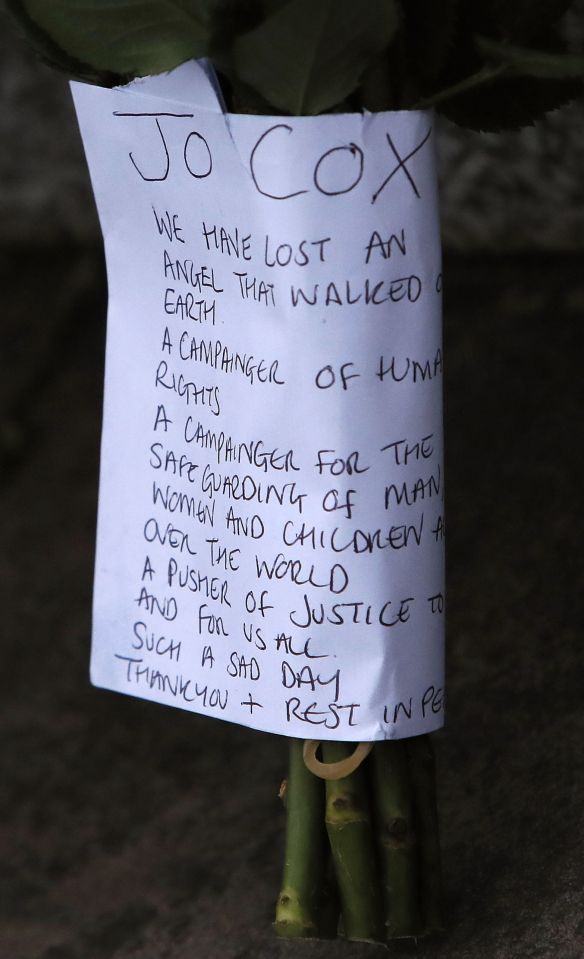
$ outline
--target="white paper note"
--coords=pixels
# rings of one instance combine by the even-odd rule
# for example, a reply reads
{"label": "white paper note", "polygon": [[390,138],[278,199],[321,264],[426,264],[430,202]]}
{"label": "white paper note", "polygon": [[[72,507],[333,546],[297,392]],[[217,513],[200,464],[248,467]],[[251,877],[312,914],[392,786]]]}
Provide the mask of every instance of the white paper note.
{"label": "white paper note", "polygon": [[224,115],[205,71],[191,71],[183,83],[167,78],[168,100],[158,81],[119,91],[73,83],[72,87],[105,240],[109,288],[109,307],[91,676],[98,686],[276,733],[299,737],[358,741],[417,735],[443,725],[444,550],[442,421],[441,266],[431,113],[420,112],[302,118]]}

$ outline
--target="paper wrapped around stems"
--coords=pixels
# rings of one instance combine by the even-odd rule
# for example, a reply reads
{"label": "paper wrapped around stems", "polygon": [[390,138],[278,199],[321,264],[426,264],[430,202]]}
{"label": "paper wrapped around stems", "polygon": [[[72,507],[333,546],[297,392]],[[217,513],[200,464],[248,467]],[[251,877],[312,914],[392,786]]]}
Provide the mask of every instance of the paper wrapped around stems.
{"label": "paper wrapped around stems", "polygon": [[432,115],[425,112],[331,115],[297,118],[224,114],[207,69],[193,62],[166,76],[113,91],[76,83],[72,87],[105,241],[109,288],[108,330],[91,674],[98,686],[287,736],[358,741],[420,735],[443,723],[444,540],[442,423],[441,266]]}

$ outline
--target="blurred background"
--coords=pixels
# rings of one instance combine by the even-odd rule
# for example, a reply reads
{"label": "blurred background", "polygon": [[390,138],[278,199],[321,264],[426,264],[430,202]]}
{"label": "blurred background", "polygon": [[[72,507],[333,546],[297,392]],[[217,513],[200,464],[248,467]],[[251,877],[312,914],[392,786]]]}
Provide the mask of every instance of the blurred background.
{"label": "blurred background", "polygon": [[[292,959],[371,956],[371,947],[280,943],[269,928],[279,881],[284,817],[276,796],[286,765],[285,747],[277,739],[90,688],[87,677],[106,303],[100,236],[68,87],[19,44],[0,12],[0,274],[2,295],[0,331],[0,683],[0,959]],[[579,102],[520,133],[480,136],[442,122],[439,133],[444,245],[448,509],[449,693],[448,725],[437,741],[447,917],[444,937],[392,950],[396,956],[416,955],[429,959],[580,959],[584,953],[583,761],[582,656],[582,324],[584,316],[584,104]],[[575,36],[584,21],[579,13],[569,25]]]}

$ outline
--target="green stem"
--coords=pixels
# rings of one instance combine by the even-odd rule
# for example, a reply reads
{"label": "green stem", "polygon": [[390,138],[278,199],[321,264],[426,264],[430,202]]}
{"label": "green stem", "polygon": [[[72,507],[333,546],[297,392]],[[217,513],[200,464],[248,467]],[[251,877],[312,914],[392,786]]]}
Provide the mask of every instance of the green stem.
{"label": "green stem", "polygon": [[286,938],[316,938],[319,934],[319,912],[325,884],[326,836],[323,823],[324,803],[324,786],[322,781],[307,770],[303,760],[303,740],[291,739],[289,743],[289,769],[285,800],[287,812],[287,822],[284,867],[282,885],[276,908],[275,932],[278,936]]}
{"label": "green stem", "polygon": [[418,825],[421,879],[420,884],[423,919],[426,933],[443,929],[442,914],[441,863],[438,816],[436,798],[436,782],[434,753],[429,735],[410,738],[406,740],[416,816]]}
{"label": "green stem", "polygon": [[418,880],[418,852],[414,809],[406,744],[402,741],[396,740],[376,743],[372,753],[373,791],[375,804],[376,834],[381,868],[385,910],[385,919],[389,938],[412,936],[420,933],[420,909]]}
{"label": "green stem", "polygon": [[486,84],[502,77],[508,72],[508,68],[506,64],[494,66],[485,66],[470,76],[457,83],[438,92],[426,98],[420,100],[410,109],[421,110],[428,109],[451,98]]}
{"label": "green stem", "polygon": [[319,938],[332,939],[337,937],[339,925],[340,907],[339,896],[331,850],[327,848],[324,883],[320,905],[319,920]]}
{"label": "green stem", "polygon": [[[351,940],[380,942],[385,940],[381,898],[377,872],[376,859],[368,797],[367,781],[362,767],[348,776],[338,780],[331,780],[326,782],[326,822],[340,897],[344,936]],[[353,752],[355,744],[328,742],[322,744],[323,761],[336,762],[345,758]]]}

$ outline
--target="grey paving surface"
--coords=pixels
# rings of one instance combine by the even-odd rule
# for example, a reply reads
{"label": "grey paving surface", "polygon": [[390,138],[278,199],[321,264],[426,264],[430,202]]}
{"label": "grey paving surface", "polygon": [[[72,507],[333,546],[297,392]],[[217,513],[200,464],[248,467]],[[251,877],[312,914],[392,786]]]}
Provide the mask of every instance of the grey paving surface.
{"label": "grey paving surface", "polygon": [[[272,937],[270,922],[279,879],[283,815],[275,794],[285,766],[282,744],[274,738],[89,688],[86,680],[99,435],[103,337],[103,301],[97,255],[31,252],[1,259],[0,277],[9,305],[0,327],[0,612],[0,772],[0,959],[364,959],[383,950],[359,945],[282,943]],[[578,260],[452,261],[447,272],[447,455],[449,536],[449,713],[447,730],[437,737],[448,929],[442,939],[393,948],[394,956],[427,959],[580,959],[584,954],[583,753],[584,729],[582,646],[582,352],[579,343],[584,312],[584,275]]]}

